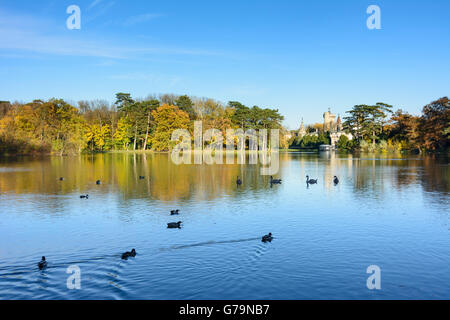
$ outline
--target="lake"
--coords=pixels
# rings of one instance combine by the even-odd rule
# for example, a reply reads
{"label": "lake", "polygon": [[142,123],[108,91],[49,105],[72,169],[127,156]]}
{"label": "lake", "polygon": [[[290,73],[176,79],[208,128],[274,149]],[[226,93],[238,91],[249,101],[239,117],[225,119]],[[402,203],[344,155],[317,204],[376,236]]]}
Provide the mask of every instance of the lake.
{"label": "lake", "polygon": [[[62,157],[24,157],[0,159],[0,299],[450,299],[450,168],[447,158],[392,155],[360,155],[281,153],[278,177],[283,184],[270,186],[269,177],[260,175],[259,165],[174,165],[167,154],[118,153]],[[381,290],[369,290],[366,283],[371,274],[366,272],[371,264],[380,267]],[[80,268],[81,289],[67,289],[68,267],[76,265]],[[137,257],[121,260],[121,253],[136,248]],[[183,221],[182,229],[167,229],[167,222]],[[48,267],[40,271],[37,265],[42,255],[47,257]],[[271,231],[275,239],[270,243],[261,243],[261,237]],[[306,186],[305,175],[318,180],[318,184]],[[172,209],[180,209],[180,216],[169,216]],[[340,184],[333,185],[333,175],[339,176]],[[243,185],[236,186],[236,176],[242,177]],[[80,194],[89,194],[89,199],[80,199]]]}

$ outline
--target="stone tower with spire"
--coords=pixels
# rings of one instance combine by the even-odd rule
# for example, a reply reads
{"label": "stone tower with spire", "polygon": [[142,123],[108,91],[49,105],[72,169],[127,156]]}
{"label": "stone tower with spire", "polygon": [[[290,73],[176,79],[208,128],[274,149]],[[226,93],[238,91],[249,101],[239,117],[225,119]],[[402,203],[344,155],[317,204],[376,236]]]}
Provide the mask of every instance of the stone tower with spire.
{"label": "stone tower with spire", "polygon": [[303,117],[302,119],[300,129],[299,128],[298,135],[300,137],[302,137],[306,135],[306,132],[303,120]]}

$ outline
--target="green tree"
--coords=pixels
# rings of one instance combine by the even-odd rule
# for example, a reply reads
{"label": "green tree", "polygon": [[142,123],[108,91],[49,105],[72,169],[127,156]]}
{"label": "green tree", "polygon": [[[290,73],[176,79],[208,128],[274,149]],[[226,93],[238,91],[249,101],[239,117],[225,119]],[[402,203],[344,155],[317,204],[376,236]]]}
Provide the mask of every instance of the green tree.
{"label": "green tree", "polygon": [[190,97],[186,95],[185,95],[178,97],[175,101],[175,105],[181,110],[187,113],[188,113],[189,116],[191,120],[194,120],[196,116],[196,114],[193,107],[193,103]]}
{"label": "green tree", "polygon": [[239,102],[235,101],[231,101],[227,104],[229,108],[233,109],[233,114],[231,117],[232,123],[236,126],[241,128],[245,130],[251,127],[250,118],[251,113],[249,108]]}
{"label": "green tree", "polygon": [[152,99],[142,102],[142,109],[146,112],[147,116],[146,130],[144,143],[143,146],[143,150],[146,150],[149,142],[149,134],[153,131],[155,126],[152,114],[153,111],[157,109],[160,105],[160,101],[156,99]]}
{"label": "green tree", "polygon": [[350,140],[349,140],[347,136],[343,135],[341,135],[338,141],[337,146],[339,150],[351,150],[352,148],[352,144]]}
{"label": "green tree", "polygon": [[366,139],[371,140],[373,145],[375,145],[377,139],[379,139],[383,131],[383,127],[387,121],[388,114],[391,113],[392,106],[384,103],[378,103],[374,106],[366,105],[355,105],[352,110],[346,112],[350,115],[344,118],[344,129],[352,133],[356,140]]}
{"label": "green tree", "polygon": [[118,108],[119,111],[122,111],[122,109],[127,107],[135,102],[131,97],[132,96],[128,93],[117,93],[116,96],[116,100],[115,104]]}

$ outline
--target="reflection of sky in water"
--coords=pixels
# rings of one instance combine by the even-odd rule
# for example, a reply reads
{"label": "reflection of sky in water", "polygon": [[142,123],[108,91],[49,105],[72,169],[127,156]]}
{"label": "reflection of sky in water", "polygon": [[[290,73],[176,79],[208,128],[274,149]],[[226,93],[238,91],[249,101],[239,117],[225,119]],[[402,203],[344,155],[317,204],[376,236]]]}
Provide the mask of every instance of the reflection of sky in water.
{"label": "reflection of sky in water", "polygon": [[[219,166],[197,165],[173,165],[165,154],[120,154],[76,157],[20,158],[13,162],[0,162],[0,298],[171,298],[290,299],[313,298],[429,298],[434,299],[449,298],[449,185],[450,171],[447,161],[421,157],[402,158],[398,156],[348,156],[284,153],[280,154],[280,172],[275,178],[283,178],[283,184],[270,187],[269,178],[260,175],[258,166],[223,165]],[[65,268],[74,262],[81,267],[83,276],[82,291],[67,291]],[[365,289],[366,269],[372,263],[382,268],[382,290],[376,292]],[[34,266],[43,254],[49,259],[49,270],[39,273]],[[138,256],[126,262],[120,261],[120,252],[137,248]],[[166,230],[167,222],[182,220],[184,227],[180,230]],[[271,244],[263,244],[257,239],[268,232],[274,233],[275,239]],[[306,186],[306,174],[319,181],[317,185]],[[181,216],[169,217],[169,211],[177,208],[181,210]],[[237,187],[235,183],[237,175],[243,179],[243,186]],[[334,187],[333,175],[339,176],[340,184]],[[88,193],[89,200],[80,199],[78,195]],[[103,180],[99,187],[94,183],[97,179]]]}

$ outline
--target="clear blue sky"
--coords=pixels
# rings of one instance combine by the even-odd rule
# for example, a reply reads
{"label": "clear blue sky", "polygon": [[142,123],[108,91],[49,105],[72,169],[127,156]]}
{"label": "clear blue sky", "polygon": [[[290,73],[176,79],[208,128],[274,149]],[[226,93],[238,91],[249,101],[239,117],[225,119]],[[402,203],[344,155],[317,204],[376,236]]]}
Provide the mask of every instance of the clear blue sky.
{"label": "clear blue sky", "polygon": [[[286,118],[285,125],[292,129],[298,128],[301,117],[308,123],[322,122],[322,113],[328,109],[341,114],[356,104],[368,104],[382,101],[416,114],[420,113],[421,108],[434,99],[450,95],[450,0],[418,1],[411,0],[369,1],[356,0],[276,1],[248,0],[228,1],[150,1],[76,0],[10,1],[0,0],[0,100],[23,101],[55,97],[75,101],[82,99],[105,99],[112,102],[116,92],[129,92],[136,98],[155,93],[173,93],[215,98],[225,103],[230,100],[238,100],[249,106],[277,107]],[[81,7],[81,30],[67,30],[66,25],[66,8],[73,3]],[[381,30],[370,30],[366,27],[367,7],[373,3],[381,7]]]}

